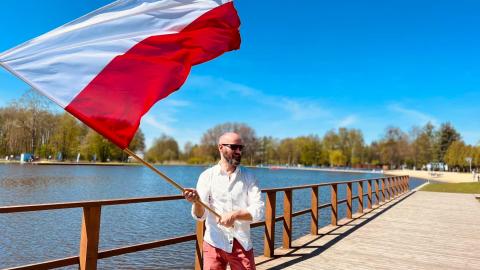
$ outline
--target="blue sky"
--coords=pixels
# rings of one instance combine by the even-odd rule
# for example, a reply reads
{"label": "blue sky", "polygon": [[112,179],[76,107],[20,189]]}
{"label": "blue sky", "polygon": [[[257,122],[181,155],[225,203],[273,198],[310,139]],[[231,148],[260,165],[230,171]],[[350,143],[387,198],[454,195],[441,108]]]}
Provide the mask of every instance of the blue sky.
{"label": "blue sky", "polygon": [[[198,142],[203,132],[217,124],[229,121],[244,122],[253,127],[260,136],[269,135],[280,138],[312,134],[322,135],[328,130],[339,127],[358,128],[362,130],[367,143],[379,139],[388,125],[397,126],[408,132],[413,125],[420,126],[430,121],[436,125],[449,120],[468,144],[477,144],[480,140],[480,17],[480,1],[409,1],[249,1],[236,1],[236,6],[241,18],[242,45],[240,50],[228,53],[207,63],[194,67],[185,85],[178,91],[156,104],[144,118],[141,127],[147,138],[147,144],[163,133],[173,136],[182,146],[186,141]],[[2,0],[0,6],[2,13],[0,17],[0,52],[49,31],[111,1],[61,0],[26,0],[22,1]],[[0,75],[0,105],[4,105],[24,93],[28,86],[2,69]]]}

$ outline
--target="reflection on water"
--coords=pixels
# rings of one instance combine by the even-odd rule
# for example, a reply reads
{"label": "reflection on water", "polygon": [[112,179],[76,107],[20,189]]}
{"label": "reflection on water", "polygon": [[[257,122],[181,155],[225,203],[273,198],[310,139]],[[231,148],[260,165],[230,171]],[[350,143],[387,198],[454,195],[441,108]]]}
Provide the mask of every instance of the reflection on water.
{"label": "reflection on water", "polygon": [[[147,168],[138,166],[47,166],[25,165],[0,165],[0,206],[105,199],[167,195],[180,194],[177,190],[161,179]],[[78,208],[13,214],[0,214],[0,268],[4,268],[78,255],[82,210]],[[190,205],[183,201],[177,201],[110,206],[102,207],[100,250],[107,249],[194,233],[195,225],[190,215]],[[193,268],[194,243],[190,242],[141,252],[99,260],[99,269],[189,269]],[[251,169],[258,178],[261,188],[277,187],[365,178],[377,178],[378,174],[359,174],[312,171]],[[194,187],[198,176],[207,167],[197,166],[168,166],[159,168],[184,187]],[[310,220],[308,214],[294,219],[294,239],[309,233]],[[293,192],[294,211],[310,207],[310,190]],[[252,229],[255,253],[260,254],[263,250],[263,227]],[[330,198],[329,188],[320,188],[320,203],[329,202]],[[326,225],[330,219],[328,208],[320,212],[320,226]],[[277,198],[277,215],[283,213],[282,198],[283,194],[278,193]],[[276,227],[276,245],[281,246],[281,222]],[[345,187],[339,187],[339,200],[345,197]],[[345,215],[345,207],[339,207],[339,215]],[[413,186],[417,185],[422,181],[414,181]],[[65,269],[78,269],[74,266]]]}

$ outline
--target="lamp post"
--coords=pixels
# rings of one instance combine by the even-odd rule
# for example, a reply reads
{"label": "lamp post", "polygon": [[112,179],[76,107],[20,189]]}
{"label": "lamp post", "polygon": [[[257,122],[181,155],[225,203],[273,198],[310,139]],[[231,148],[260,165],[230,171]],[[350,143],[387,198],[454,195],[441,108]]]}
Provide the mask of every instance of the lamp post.
{"label": "lamp post", "polygon": [[471,173],[472,169],[472,157],[467,157],[466,156],[465,161],[469,163],[470,171]]}

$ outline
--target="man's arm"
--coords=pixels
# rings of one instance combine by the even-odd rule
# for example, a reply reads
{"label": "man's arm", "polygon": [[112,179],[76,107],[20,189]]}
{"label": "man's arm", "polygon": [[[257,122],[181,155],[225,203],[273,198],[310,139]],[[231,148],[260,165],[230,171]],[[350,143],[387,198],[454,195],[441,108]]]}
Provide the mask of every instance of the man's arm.
{"label": "man's arm", "polygon": [[197,220],[201,221],[205,220],[206,216],[206,211],[204,206],[203,206],[198,202],[208,203],[208,199],[210,194],[209,179],[207,172],[208,171],[204,171],[200,176],[197,183],[196,189],[190,188],[185,188],[183,194],[186,200],[193,203],[191,213],[193,218]]}
{"label": "man's arm", "polygon": [[186,200],[192,203],[193,203],[193,212],[197,218],[201,219],[204,215],[205,209],[203,205],[202,205],[198,202],[200,197],[199,197],[198,193],[195,189],[185,188],[183,194]]}
{"label": "man's arm", "polygon": [[235,221],[238,220],[252,221],[252,215],[245,209],[242,209],[238,210],[222,214],[221,213],[221,217],[219,220],[219,224],[225,227],[232,227]]}
{"label": "man's arm", "polygon": [[259,187],[255,178],[252,178],[247,193],[247,203],[248,207],[245,209],[241,209],[227,213],[221,215],[219,222],[222,225],[226,227],[231,227],[236,220],[251,221],[257,221],[261,219],[263,215],[264,208],[264,204],[261,198],[261,191]]}

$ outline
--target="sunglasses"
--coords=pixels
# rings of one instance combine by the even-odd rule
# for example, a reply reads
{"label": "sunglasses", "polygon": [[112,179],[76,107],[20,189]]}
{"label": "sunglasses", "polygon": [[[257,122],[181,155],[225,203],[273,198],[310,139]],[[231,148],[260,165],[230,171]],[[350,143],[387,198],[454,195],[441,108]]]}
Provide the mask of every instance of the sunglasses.
{"label": "sunglasses", "polygon": [[222,146],[226,146],[230,148],[231,150],[236,151],[237,149],[241,151],[243,150],[244,146],[245,145],[233,144],[221,144]]}

